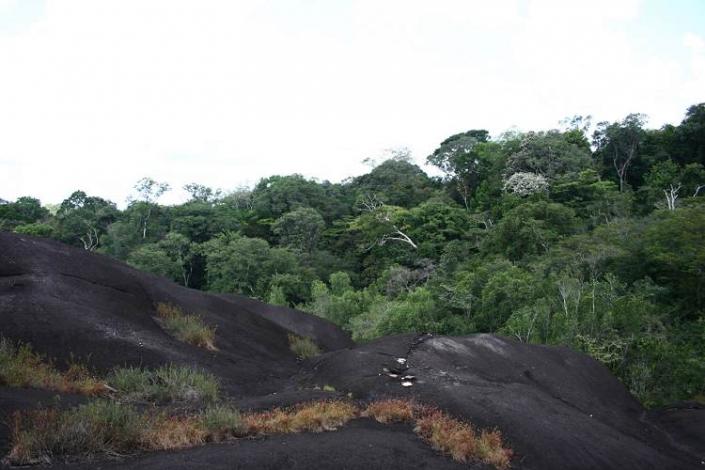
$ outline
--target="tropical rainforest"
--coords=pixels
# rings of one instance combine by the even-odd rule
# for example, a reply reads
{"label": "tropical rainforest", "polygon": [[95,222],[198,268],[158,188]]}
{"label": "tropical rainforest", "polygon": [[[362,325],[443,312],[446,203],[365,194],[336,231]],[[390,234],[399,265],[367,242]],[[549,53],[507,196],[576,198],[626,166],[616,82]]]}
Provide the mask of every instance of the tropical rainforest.
{"label": "tropical rainforest", "polygon": [[496,137],[481,128],[453,135],[442,141],[426,160],[437,176],[429,176],[402,147],[391,151],[380,162],[371,162],[369,173],[334,184],[293,174],[264,177],[254,187],[225,192],[194,183],[185,187],[190,200],[176,206],[158,203],[170,185],[150,178],[140,180],[123,211],[114,202],[77,190],[57,206],[45,206],[31,196],[0,202],[0,229],[54,239],[123,260],[133,266],[195,289],[244,295],[314,313],[347,329],[360,343],[384,335],[406,332],[449,334],[493,332],[524,342],[565,346],[585,352],[608,366],[647,407],[685,399],[705,400],[705,103],[689,107],[681,124],[649,129],[644,115],[630,114],[620,121],[592,124],[589,116],[565,119],[558,129],[530,132],[509,131]]}

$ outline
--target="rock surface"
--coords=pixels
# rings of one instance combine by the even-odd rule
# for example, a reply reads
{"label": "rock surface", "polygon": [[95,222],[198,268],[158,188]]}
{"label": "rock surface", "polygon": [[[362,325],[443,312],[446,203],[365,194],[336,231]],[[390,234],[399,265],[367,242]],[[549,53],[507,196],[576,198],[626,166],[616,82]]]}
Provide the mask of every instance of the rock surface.
{"label": "rock surface", "polygon": [[[355,399],[365,400],[383,397],[411,397],[422,403],[432,404],[483,427],[498,427],[516,453],[512,469],[705,469],[705,411],[696,403],[647,412],[605,367],[588,357],[565,348],[529,345],[493,335],[450,337],[423,335],[398,335],[355,347],[347,334],[325,320],[290,309],[266,305],[240,296],[210,294],[180,287],[166,280],[136,270],[107,257],[72,248],[53,241],[0,233],[0,335],[32,344],[35,350],[54,359],[59,367],[74,359],[88,364],[101,374],[118,365],[156,366],[171,362],[202,367],[219,377],[228,398],[244,409],[260,409],[351,393]],[[383,426],[363,418],[335,432],[274,437],[100,461],[53,465],[57,468],[130,468],[153,469],[192,468],[315,468],[319,469],[462,468],[488,468],[482,465],[460,465],[432,450],[416,437],[408,425]],[[185,311],[201,314],[207,324],[216,327],[216,352],[207,351],[179,342],[163,331],[155,319],[155,302],[173,302]],[[53,401],[51,392],[0,387],[0,415]],[[291,332],[314,339],[325,354],[300,363],[289,349],[287,335]],[[7,451],[7,428],[0,425],[0,453]],[[77,403],[83,398],[63,396],[62,407]],[[326,384],[337,389],[336,393],[317,391]]]}

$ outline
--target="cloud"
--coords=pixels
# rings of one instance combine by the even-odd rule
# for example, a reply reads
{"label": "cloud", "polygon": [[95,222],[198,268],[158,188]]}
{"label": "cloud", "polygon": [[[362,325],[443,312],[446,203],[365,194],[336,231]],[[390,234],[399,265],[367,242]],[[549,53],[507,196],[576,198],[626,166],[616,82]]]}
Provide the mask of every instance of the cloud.
{"label": "cloud", "polygon": [[272,174],[299,173],[337,180],[366,170],[360,160],[379,155],[385,148],[407,145],[421,162],[446,135],[475,127],[485,127],[496,133],[514,125],[527,129],[554,126],[560,118],[577,112],[615,120],[632,111],[648,112],[654,125],[680,118],[686,106],[696,100],[702,80],[702,52],[695,34],[684,39],[693,59],[686,63],[645,53],[625,30],[639,19],[643,5],[632,0],[585,2],[507,0],[482,4],[463,1],[242,1],[137,1],[47,0],[41,15],[9,35],[0,35],[0,129],[0,197],[11,199],[24,194],[38,195],[46,202],[58,202],[77,188],[122,202],[136,180],[147,174],[178,187],[192,181],[227,189]]}

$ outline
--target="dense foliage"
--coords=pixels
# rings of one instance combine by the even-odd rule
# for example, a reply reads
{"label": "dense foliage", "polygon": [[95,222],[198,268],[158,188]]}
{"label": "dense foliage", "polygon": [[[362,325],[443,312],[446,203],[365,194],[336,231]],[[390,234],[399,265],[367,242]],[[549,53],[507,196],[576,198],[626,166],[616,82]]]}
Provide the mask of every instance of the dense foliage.
{"label": "dense foliage", "polygon": [[448,137],[426,160],[442,172],[443,177],[429,177],[402,149],[364,175],[336,184],[307,179],[299,175],[274,176],[261,180],[253,189],[241,188],[226,195],[195,183],[186,186],[191,200],[173,207],[157,203],[169,185],[146,178],[138,183],[127,207],[120,211],[114,203],[76,191],[57,207],[47,209],[31,196],[0,204],[0,229],[53,238],[87,249],[102,252],[192,288],[238,293],[310,311],[345,327],[360,341],[398,332],[468,333],[497,332],[526,342],[565,345],[586,352],[606,364],[647,406],[682,399],[702,399],[705,394],[705,103],[690,107],[681,125],[647,129],[644,115],[632,114],[620,122],[596,124],[594,134],[588,135],[589,121],[576,116],[558,130],[505,134],[492,139],[486,130],[473,130]]}

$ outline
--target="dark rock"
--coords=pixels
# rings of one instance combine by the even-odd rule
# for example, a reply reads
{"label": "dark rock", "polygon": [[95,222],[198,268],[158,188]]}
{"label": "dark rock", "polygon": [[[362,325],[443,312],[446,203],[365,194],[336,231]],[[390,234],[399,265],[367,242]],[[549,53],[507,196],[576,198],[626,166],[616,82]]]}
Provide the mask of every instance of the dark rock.
{"label": "dark rock", "polygon": [[[195,291],[133,269],[110,258],[43,239],[0,233],[0,335],[32,344],[33,348],[64,366],[71,360],[84,362],[99,373],[124,364],[153,367],[172,362],[205,369],[218,376],[229,399],[243,409],[260,409],[349,394],[361,401],[383,397],[409,397],[442,409],[482,427],[499,428],[517,455],[512,468],[541,469],[698,469],[705,457],[703,409],[693,405],[646,412],[611,373],[597,361],[566,348],[531,345],[492,335],[449,337],[426,335],[398,335],[355,347],[347,334],[325,320],[292,309],[270,306],[248,298]],[[432,450],[416,437],[409,426],[382,426],[367,420],[357,420],[337,432],[272,437],[126,458],[73,464],[69,468],[317,468],[321,469],[464,468]],[[191,313],[201,314],[206,323],[217,328],[215,353],[185,344],[168,335],[154,319],[156,302],[170,302]],[[0,414],[45,404],[55,393],[0,388]],[[288,333],[311,337],[326,353],[300,363],[289,350]],[[65,397],[59,406],[79,403],[81,398]],[[315,390],[326,385],[333,386],[337,392]],[[8,429],[0,427],[0,447]]]}

